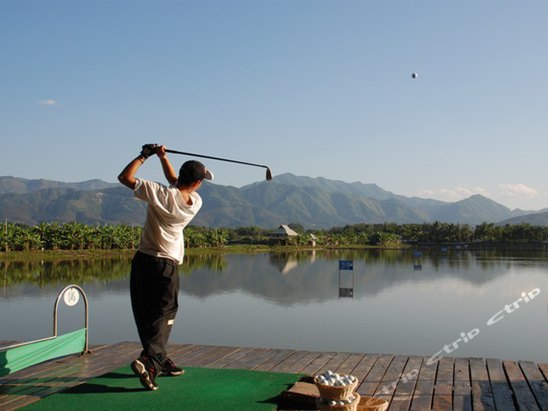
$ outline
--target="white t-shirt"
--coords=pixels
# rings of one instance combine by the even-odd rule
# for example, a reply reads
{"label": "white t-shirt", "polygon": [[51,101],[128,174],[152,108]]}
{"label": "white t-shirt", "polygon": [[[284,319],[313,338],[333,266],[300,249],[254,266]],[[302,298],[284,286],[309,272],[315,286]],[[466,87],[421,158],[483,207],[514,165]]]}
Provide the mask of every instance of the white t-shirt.
{"label": "white t-shirt", "polygon": [[202,198],[195,192],[190,194],[192,201],[191,205],[186,204],[179,190],[174,186],[168,187],[162,184],[142,179],[136,179],[136,186],[133,193],[135,197],[148,203],[146,220],[143,229],[139,249],[143,253],[154,256],[173,259],[181,265],[184,255],[184,241],[183,230],[194,217],[202,206]]}

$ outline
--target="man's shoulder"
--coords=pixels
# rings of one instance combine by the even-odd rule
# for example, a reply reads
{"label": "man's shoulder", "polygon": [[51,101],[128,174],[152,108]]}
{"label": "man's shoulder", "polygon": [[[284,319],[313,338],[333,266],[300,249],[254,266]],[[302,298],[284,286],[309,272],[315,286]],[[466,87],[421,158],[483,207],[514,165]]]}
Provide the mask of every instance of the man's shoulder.
{"label": "man's shoulder", "polygon": [[191,197],[192,197],[194,203],[200,206],[201,206],[202,202],[202,197],[195,191],[191,193]]}
{"label": "man's shoulder", "polygon": [[169,188],[165,185],[159,182],[140,178],[136,178],[136,186],[142,186],[149,187],[155,189],[167,189]]}

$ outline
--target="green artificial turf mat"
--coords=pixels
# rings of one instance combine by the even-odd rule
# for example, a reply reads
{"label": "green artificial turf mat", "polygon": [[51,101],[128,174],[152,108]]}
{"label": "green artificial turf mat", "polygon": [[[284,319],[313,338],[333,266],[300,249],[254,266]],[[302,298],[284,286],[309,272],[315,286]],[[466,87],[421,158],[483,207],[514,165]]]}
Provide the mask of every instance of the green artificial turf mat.
{"label": "green artificial turf mat", "polygon": [[140,410],[227,410],[275,410],[277,396],[298,381],[302,375],[243,370],[198,368],[192,367],[185,368],[185,374],[177,377],[164,376],[157,379],[160,388],[156,391],[149,391],[144,389],[128,365],[127,366],[90,380],[85,383],[67,390],[54,394],[27,406],[25,410]]}

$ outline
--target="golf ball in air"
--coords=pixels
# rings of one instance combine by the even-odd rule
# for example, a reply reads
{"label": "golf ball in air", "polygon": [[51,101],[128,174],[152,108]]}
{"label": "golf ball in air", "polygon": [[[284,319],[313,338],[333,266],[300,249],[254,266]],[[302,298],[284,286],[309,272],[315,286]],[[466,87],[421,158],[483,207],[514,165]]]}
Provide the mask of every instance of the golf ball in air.
{"label": "golf ball in air", "polygon": [[414,80],[415,79],[418,77],[418,74],[414,72],[411,74],[411,76]]}

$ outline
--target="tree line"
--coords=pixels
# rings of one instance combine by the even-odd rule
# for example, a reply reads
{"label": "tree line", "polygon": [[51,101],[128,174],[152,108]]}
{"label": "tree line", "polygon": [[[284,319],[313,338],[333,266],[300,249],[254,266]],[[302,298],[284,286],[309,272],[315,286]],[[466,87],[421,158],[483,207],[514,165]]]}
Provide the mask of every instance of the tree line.
{"label": "tree line", "polygon": [[[519,244],[542,243],[548,240],[548,227],[534,226],[527,223],[501,226],[490,223],[475,225],[436,222],[419,224],[358,224],[319,230],[307,230],[297,223],[288,225],[299,235],[282,242],[289,245],[302,246],[312,245],[330,247],[345,246],[395,246],[404,244],[477,243],[504,244]],[[29,226],[5,221],[0,231],[0,251],[73,250],[99,250],[134,249],[138,246],[141,234],[141,227],[125,225],[88,225],[76,222],[60,223],[43,223],[33,226]],[[184,235],[186,246],[190,248],[220,247],[238,244],[267,245],[280,244],[280,240],[275,240],[273,236],[277,229],[266,229],[255,227],[225,228],[213,228],[190,226],[185,229]]]}

